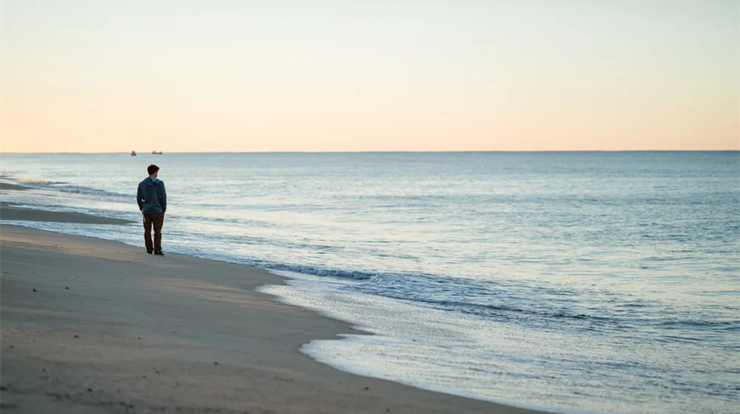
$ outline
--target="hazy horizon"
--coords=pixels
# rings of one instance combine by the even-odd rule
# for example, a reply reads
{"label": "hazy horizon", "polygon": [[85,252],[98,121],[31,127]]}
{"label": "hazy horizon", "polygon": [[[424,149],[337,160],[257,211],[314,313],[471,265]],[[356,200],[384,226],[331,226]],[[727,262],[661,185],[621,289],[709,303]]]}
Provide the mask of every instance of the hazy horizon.
{"label": "hazy horizon", "polygon": [[[639,149],[637,150],[453,150],[427,151],[419,150],[397,151],[163,151],[159,154],[153,154],[149,151],[136,151],[137,155],[191,154],[366,154],[423,153],[437,154],[448,153],[609,153],[652,152],[740,152],[740,150],[736,149],[698,150],[687,150],[673,149],[663,150]],[[0,151],[0,154],[79,154],[93,155],[120,154],[129,155],[130,151],[83,152],[68,151],[46,152],[18,152]]]}
{"label": "hazy horizon", "polygon": [[445,1],[355,2],[281,0],[269,3],[226,0],[184,3],[170,0],[151,3],[140,0],[125,2],[10,0],[2,3],[0,151],[7,153],[117,153],[140,149],[174,152],[390,152],[707,151],[740,150],[738,58],[738,1],[677,0],[590,2],[585,0],[460,2]]}

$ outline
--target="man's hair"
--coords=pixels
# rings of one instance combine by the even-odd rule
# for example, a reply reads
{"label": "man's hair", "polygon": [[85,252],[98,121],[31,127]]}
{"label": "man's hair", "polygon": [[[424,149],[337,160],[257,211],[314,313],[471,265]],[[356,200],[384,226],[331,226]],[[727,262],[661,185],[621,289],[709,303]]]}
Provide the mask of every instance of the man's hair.
{"label": "man's hair", "polygon": [[150,164],[147,168],[149,175],[156,173],[160,169],[157,165],[153,164]]}

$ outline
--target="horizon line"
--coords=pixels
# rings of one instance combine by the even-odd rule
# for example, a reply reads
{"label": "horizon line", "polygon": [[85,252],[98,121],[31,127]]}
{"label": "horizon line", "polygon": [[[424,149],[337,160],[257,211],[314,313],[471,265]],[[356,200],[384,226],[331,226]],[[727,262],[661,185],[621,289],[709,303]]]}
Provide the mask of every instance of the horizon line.
{"label": "horizon line", "polygon": [[[720,149],[704,150],[682,149],[637,149],[635,150],[441,150],[437,151],[433,150],[409,150],[387,151],[168,151],[167,154],[349,154],[418,153],[609,153],[638,152],[740,152],[740,149]],[[4,151],[0,150],[0,154],[102,154],[124,154],[128,155],[132,151],[118,151],[84,152],[71,151],[39,152]],[[159,154],[153,154],[149,152],[142,152],[136,154],[147,155],[165,155],[164,150]]]}

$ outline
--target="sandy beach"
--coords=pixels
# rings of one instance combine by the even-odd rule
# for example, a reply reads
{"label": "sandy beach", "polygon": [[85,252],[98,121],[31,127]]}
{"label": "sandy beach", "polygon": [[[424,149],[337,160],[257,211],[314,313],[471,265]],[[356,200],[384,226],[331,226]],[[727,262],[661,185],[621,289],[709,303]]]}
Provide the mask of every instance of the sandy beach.
{"label": "sandy beach", "polygon": [[740,0],[564,1],[87,1],[15,1],[3,1],[0,106],[0,414],[51,413],[343,413],[740,414],[740,63]]}
{"label": "sandy beach", "polygon": [[[2,238],[2,332],[1,411],[11,413],[354,413],[534,413],[528,410],[422,390],[387,381],[348,374],[319,363],[299,352],[300,347],[313,339],[334,338],[339,334],[354,332],[348,325],[281,302],[253,290],[260,285],[282,283],[282,278],[256,268],[171,254],[163,258],[150,256],[139,249],[120,243],[5,225],[0,230]],[[3,219],[38,219],[40,212],[3,207]],[[79,214],[48,213],[56,220],[80,220]]]}

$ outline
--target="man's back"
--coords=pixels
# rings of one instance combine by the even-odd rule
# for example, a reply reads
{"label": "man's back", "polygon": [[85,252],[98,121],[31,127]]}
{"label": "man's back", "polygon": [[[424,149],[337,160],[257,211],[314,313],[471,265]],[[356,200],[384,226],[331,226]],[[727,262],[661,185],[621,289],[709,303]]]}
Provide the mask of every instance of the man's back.
{"label": "man's back", "polygon": [[167,202],[166,192],[164,182],[155,177],[147,177],[138,184],[137,201],[140,209],[143,214],[158,214],[166,212]]}

